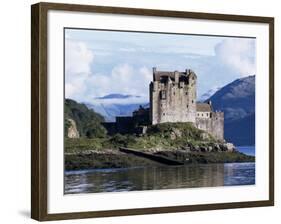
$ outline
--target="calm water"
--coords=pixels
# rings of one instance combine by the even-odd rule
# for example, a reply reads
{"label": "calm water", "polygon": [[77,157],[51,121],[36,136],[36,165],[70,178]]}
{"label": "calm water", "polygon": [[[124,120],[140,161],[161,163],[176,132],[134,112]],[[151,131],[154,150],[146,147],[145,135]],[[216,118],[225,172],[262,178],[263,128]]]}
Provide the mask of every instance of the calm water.
{"label": "calm water", "polygon": [[[65,173],[65,194],[83,193],[104,192],[130,191],[141,190],[166,189],[197,187],[227,186],[240,185],[251,185],[255,184],[255,163],[230,163],[226,164],[206,164],[198,165],[176,166],[146,167],[141,167],[118,169],[100,169],[77,171],[70,171]],[[239,151],[243,152],[246,154],[255,155],[255,151],[254,147],[239,147]]]}

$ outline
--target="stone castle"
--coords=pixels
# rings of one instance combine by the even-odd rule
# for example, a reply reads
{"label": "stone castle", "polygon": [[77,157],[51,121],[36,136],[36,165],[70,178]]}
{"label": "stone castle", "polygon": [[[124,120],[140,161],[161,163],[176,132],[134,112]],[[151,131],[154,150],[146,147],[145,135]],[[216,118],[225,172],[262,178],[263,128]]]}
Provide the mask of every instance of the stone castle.
{"label": "stone castle", "polygon": [[198,103],[196,93],[197,76],[192,70],[186,70],[183,72],[173,71],[175,72],[158,71],[153,67],[153,80],[150,84],[150,120],[152,124],[155,124],[167,122],[192,122],[198,128],[206,131],[216,138],[221,140],[224,139],[224,116],[223,112],[214,112],[210,101],[207,103]]}
{"label": "stone castle", "polygon": [[222,140],[224,139],[224,112],[217,112],[213,111],[211,102],[205,103],[197,102],[196,92],[197,78],[196,74],[190,70],[186,70],[183,72],[173,71],[175,72],[163,71],[158,71],[153,67],[153,80],[150,84],[149,88],[150,104],[150,108],[144,108],[140,106],[139,110],[134,111],[132,117],[116,117],[116,122],[104,123],[109,133],[145,133],[147,125],[169,122],[192,122],[197,128],[207,132],[217,139]]}
{"label": "stone castle", "polygon": [[156,68],[153,68],[153,80],[150,84],[150,119],[152,124],[155,124],[167,122],[189,122],[196,123],[196,77],[195,73],[190,70],[186,70],[185,72],[181,72],[175,71],[176,72],[157,71]]}

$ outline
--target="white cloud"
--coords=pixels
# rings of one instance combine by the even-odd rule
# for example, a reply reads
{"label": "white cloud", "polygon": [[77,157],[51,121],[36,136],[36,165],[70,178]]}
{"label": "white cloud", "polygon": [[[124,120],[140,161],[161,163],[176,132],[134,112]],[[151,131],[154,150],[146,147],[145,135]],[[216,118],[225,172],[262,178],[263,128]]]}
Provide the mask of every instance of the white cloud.
{"label": "white cloud", "polygon": [[241,39],[229,38],[216,45],[215,49],[216,55],[221,63],[227,66],[235,71],[240,75],[242,76],[246,76],[255,74],[256,69],[255,66],[255,58],[253,58],[253,55],[255,55],[255,40],[251,39]]}
{"label": "white cloud", "polygon": [[[140,102],[140,101],[144,102],[148,101],[148,88],[149,84],[152,79],[152,72],[146,67],[134,67],[128,64],[119,64],[112,69],[111,73],[107,75],[105,74],[92,74],[89,83],[92,89],[88,99],[93,103],[95,97],[98,97],[113,93],[119,93],[133,95],[142,96],[138,98],[125,99],[131,102]],[[120,103],[124,103],[124,99],[120,99],[115,102],[120,101]]]}
{"label": "white cloud", "polygon": [[147,96],[133,96],[128,98],[122,99],[123,98],[117,99],[96,99],[86,102],[89,102],[94,105],[96,104],[100,105],[99,104],[107,105],[108,104],[120,104],[124,105],[129,104],[142,104],[147,103],[149,102]]}
{"label": "white cloud", "polygon": [[86,83],[89,76],[91,70],[90,67],[94,57],[93,52],[89,50],[86,44],[82,42],[78,42],[67,39],[66,38],[65,53],[65,94],[67,98],[77,98],[83,95],[86,90]]}
{"label": "white cloud", "polygon": [[134,48],[121,48],[118,50],[126,52],[135,52],[138,50]]}
{"label": "white cloud", "polygon": [[[148,87],[152,77],[152,71],[146,67],[142,66],[133,66],[127,63],[122,63],[115,66],[107,73],[93,73],[90,69],[95,67],[94,60],[94,52],[84,43],[66,39],[65,56],[65,94],[66,98],[71,98],[81,102],[81,101],[94,102],[96,97],[98,97],[113,93],[136,95],[141,97],[128,99],[131,102],[144,102],[148,101]],[[124,100],[120,99],[120,103],[124,103]]]}
{"label": "white cloud", "polygon": [[[136,95],[141,97],[126,99],[115,99],[113,103],[136,103],[147,102],[149,99],[149,84],[152,79],[152,67],[155,66],[161,70],[183,70],[186,68],[192,68],[198,75],[200,82],[198,85],[198,93],[204,93],[212,86],[222,86],[239,77],[255,74],[255,39],[230,38],[219,39],[211,43],[207,43],[200,48],[204,49],[209,49],[212,45],[212,56],[204,56],[196,54],[190,54],[183,49],[186,54],[159,54],[164,52],[155,47],[135,48],[131,45],[127,46],[113,44],[91,41],[87,42],[68,38],[66,38],[65,59],[66,70],[65,82],[66,97],[82,102],[94,103],[97,99],[94,98],[114,93]],[[170,45],[167,41],[167,47],[163,50],[168,51]],[[135,54],[134,50],[138,51]]]}
{"label": "white cloud", "polygon": [[85,43],[81,42],[77,42],[66,39],[65,54],[65,65],[66,73],[75,73],[73,74],[80,73],[89,73],[90,71],[90,64],[93,60],[94,56],[92,52],[90,51]]}

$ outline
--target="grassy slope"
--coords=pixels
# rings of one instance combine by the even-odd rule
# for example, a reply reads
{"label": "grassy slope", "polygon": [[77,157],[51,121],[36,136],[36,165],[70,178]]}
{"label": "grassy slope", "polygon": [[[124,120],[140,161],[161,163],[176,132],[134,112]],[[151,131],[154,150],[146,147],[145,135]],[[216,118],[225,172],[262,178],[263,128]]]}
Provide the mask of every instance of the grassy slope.
{"label": "grassy slope", "polygon": [[68,120],[69,119],[73,119],[75,122],[79,133],[81,137],[96,138],[104,137],[106,136],[106,132],[105,128],[100,123],[105,121],[104,120],[103,116],[102,116],[91,109],[88,109],[86,105],[82,104],[70,99],[66,99],[65,102],[64,115],[65,113],[65,133],[67,133],[67,130],[70,124]]}
{"label": "grassy slope", "polygon": [[[138,149],[149,149],[153,148],[162,149],[180,149],[184,146],[188,144],[196,145],[201,146],[210,145],[216,143],[216,142],[211,136],[200,130],[196,128],[190,123],[164,123],[162,124],[153,125],[148,128],[147,134],[143,136],[127,135],[123,135],[117,134],[113,136],[106,136],[102,138],[93,138],[65,139],[65,148],[66,152],[81,152],[85,150],[101,150],[105,148],[109,149],[116,149],[119,147],[126,147]],[[203,139],[202,135],[206,136]]]}
{"label": "grassy slope", "polygon": [[[161,124],[150,126],[146,135],[138,137],[134,135],[122,135],[118,134],[114,136],[108,136],[101,138],[93,138],[65,139],[65,152],[67,153],[65,157],[66,170],[97,168],[109,168],[158,165],[150,161],[133,155],[129,155],[113,150],[118,148],[121,146],[140,150],[157,149],[162,149],[155,153],[176,160],[182,161],[186,164],[207,163],[247,162],[253,162],[256,158],[237,152],[191,152],[183,150],[175,150],[180,149],[185,145],[202,146],[211,146],[218,143],[218,142],[204,132],[187,123],[164,123],[166,124]],[[204,139],[201,135],[204,134]]]}

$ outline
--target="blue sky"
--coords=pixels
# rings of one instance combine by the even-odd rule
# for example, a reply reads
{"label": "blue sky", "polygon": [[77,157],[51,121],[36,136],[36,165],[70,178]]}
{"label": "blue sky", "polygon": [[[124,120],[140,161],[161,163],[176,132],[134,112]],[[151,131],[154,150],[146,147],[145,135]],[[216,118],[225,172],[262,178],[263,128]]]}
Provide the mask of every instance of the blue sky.
{"label": "blue sky", "polygon": [[196,73],[198,78],[197,91],[198,98],[207,91],[221,87],[229,83],[238,78],[255,74],[256,65],[255,62],[255,39],[249,38],[220,37],[210,36],[165,34],[130,32],[104,31],[93,30],[65,29],[65,94],[67,98],[71,98],[80,102],[85,102],[94,103],[100,101],[96,98],[109,94],[116,93],[142,96],[128,99],[118,99],[106,102],[113,103],[143,103],[148,102],[148,86],[152,78],[152,67],[157,67],[157,70],[180,71],[187,69],[192,69]]}

